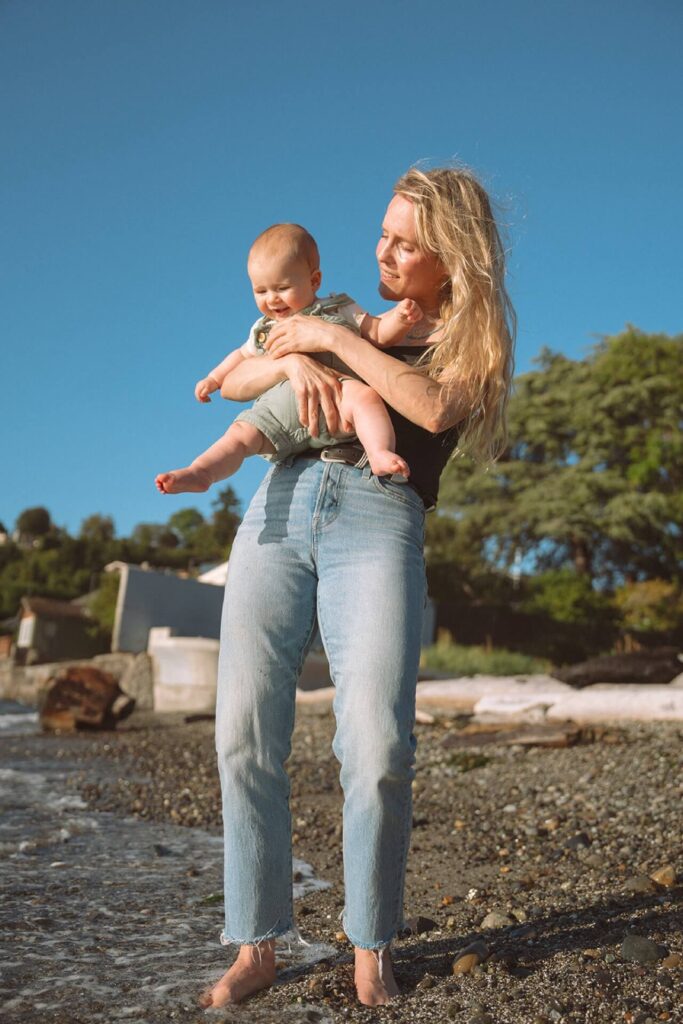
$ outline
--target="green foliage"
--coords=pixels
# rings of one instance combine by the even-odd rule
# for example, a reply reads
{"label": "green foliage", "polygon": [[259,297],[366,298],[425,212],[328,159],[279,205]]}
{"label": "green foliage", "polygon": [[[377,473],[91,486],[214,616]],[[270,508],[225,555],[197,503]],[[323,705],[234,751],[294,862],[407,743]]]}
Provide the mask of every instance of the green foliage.
{"label": "green foliage", "polygon": [[113,540],[115,532],[114,522],[111,517],[98,514],[92,514],[84,519],[81,525],[79,534],[79,538],[87,542],[102,545],[106,544]]}
{"label": "green foliage", "polygon": [[518,551],[534,571],[567,567],[605,585],[618,584],[624,576],[683,580],[683,420],[683,336],[647,335],[631,327],[619,336],[602,340],[584,360],[574,361],[545,349],[538,358],[539,369],[518,378],[510,409],[510,446],[498,463],[488,469],[477,468],[467,459],[454,460],[443,475],[442,508],[450,513],[454,546],[462,548],[465,537],[482,561],[494,570],[509,566]]}
{"label": "green foliage", "polygon": [[533,577],[527,581],[527,593],[521,604],[522,609],[534,613],[542,613],[559,622],[581,624],[598,620],[606,624],[614,618],[614,609],[609,595],[594,590],[588,577],[584,574],[578,574],[569,567],[557,570],[550,570]]}
{"label": "green foliage", "polygon": [[22,539],[30,541],[48,534],[52,526],[51,518],[47,509],[41,506],[29,508],[23,511],[17,519],[16,527]]}
{"label": "green foliage", "polygon": [[193,542],[196,538],[198,530],[206,523],[204,517],[196,508],[186,508],[174,512],[170,517],[167,524],[171,531],[176,534],[181,544],[186,547],[192,547]]}
{"label": "green foliage", "polygon": [[629,630],[646,633],[653,632],[667,632],[683,629],[683,593],[678,585],[659,579],[653,579],[637,582],[630,582],[617,589],[614,596],[615,603],[621,614],[623,624]]}
{"label": "green foliage", "polygon": [[114,625],[115,613],[120,581],[119,572],[105,572],[100,575],[99,587],[91,596],[87,606],[92,616],[99,634],[111,637]]}
{"label": "green foliage", "polygon": [[[205,562],[225,559],[240,520],[238,500],[230,487],[218,494],[212,519],[208,521],[194,508],[175,511],[167,523],[144,523],[136,525],[130,537],[116,538],[112,517],[94,513],[83,520],[77,538],[53,525],[48,510],[43,508],[26,509],[16,520],[21,540],[17,543],[10,540],[0,546],[0,618],[13,616],[17,612],[22,595],[39,595],[68,600],[94,590],[106,564],[117,560],[138,564],[145,563],[153,567],[192,571]],[[93,599],[98,627],[107,632],[113,624],[115,576],[104,574],[101,589]]]}
{"label": "green foliage", "polygon": [[547,671],[548,666],[547,661],[516,652],[503,649],[488,650],[483,647],[474,645],[470,646],[459,645],[447,640],[442,640],[422,651],[421,667],[440,672],[447,672],[455,676],[472,676],[477,674],[500,675],[527,674]]}
{"label": "green foliage", "polygon": [[241,520],[240,502],[232,487],[228,486],[219,491],[216,498],[212,504],[213,511],[211,523],[213,534],[217,543],[226,549],[231,546]]}

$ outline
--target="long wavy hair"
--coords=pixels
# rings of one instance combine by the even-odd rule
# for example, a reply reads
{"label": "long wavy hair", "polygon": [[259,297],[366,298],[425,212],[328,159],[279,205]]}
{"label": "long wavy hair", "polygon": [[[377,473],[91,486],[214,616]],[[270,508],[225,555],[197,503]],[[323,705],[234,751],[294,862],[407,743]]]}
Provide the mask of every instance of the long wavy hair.
{"label": "long wavy hair", "polygon": [[487,193],[470,171],[459,167],[424,170],[412,167],[395,184],[394,191],[414,204],[417,241],[421,248],[436,255],[443,266],[446,274],[441,293],[440,316],[444,326],[437,340],[424,357],[423,364],[432,378],[453,391],[462,390],[468,397],[470,412],[459,425],[458,453],[466,452],[481,462],[494,461],[507,445],[507,406],[512,383],[516,316],[505,286],[505,252]]}

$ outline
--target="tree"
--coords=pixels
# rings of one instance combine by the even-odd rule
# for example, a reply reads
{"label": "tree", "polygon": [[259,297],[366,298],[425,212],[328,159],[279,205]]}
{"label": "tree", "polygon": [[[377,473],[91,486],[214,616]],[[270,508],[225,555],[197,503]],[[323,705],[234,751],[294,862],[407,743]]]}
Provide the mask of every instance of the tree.
{"label": "tree", "polygon": [[45,508],[41,506],[28,508],[19,514],[16,523],[16,528],[20,536],[24,540],[32,541],[49,533],[52,527],[51,517],[49,511]]}
{"label": "tree", "polygon": [[115,530],[113,518],[109,516],[98,514],[93,514],[83,519],[80,529],[79,538],[83,540],[100,544],[104,544],[109,542],[114,538]]}
{"label": "tree", "polygon": [[219,547],[224,550],[229,548],[233,541],[241,520],[240,502],[231,486],[227,486],[218,492],[216,499],[212,503],[213,512],[211,522],[215,540]]}
{"label": "tree", "polygon": [[538,358],[540,368],[517,379],[510,410],[510,446],[498,463],[488,470],[477,469],[468,459],[454,459],[444,475],[441,509],[450,513],[453,535],[467,535],[484,562],[498,568],[509,566],[517,550],[534,569],[542,571],[570,566],[591,581],[610,586],[626,578],[683,578],[683,437],[681,433],[683,402],[683,336],[647,335],[631,327],[624,334],[602,340],[584,360],[574,361],[545,349]]}
{"label": "tree", "polygon": [[176,534],[181,544],[185,547],[189,548],[193,546],[193,542],[199,529],[206,523],[204,517],[196,508],[187,508],[178,510],[171,515],[168,521],[168,526],[171,531]]}

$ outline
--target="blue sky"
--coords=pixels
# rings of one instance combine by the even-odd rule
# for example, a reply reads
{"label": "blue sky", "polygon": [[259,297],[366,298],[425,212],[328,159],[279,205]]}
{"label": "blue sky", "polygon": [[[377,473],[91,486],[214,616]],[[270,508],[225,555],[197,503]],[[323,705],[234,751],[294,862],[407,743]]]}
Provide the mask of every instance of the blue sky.
{"label": "blue sky", "polygon": [[[174,510],[192,505],[208,513],[212,495],[161,497],[153,487],[154,473],[185,464],[225,429],[237,407],[219,400],[202,407],[193,399],[193,383],[245,337],[255,315],[245,270],[246,250],[257,233],[275,220],[301,221],[318,239],[326,288],[347,291],[372,312],[385,308],[376,295],[375,242],[392,183],[410,163],[461,160],[477,170],[501,205],[511,247],[510,288],[519,316],[517,372],[526,371],[543,344],[579,358],[598,334],[616,333],[629,321],[648,331],[680,332],[682,192],[683,7],[678,0],[527,0],[471,3],[399,0],[339,4],[216,0],[5,0],[0,6],[0,126],[2,131],[0,285],[3,468],[0,485],[0,519],[10,526],[23,507],[46,504],[57,523],[75,531],[90,512],[111,513],[122,535],[139,522],[164,522]],[[252,458],[231,482],[247,503],[267,467]]]}

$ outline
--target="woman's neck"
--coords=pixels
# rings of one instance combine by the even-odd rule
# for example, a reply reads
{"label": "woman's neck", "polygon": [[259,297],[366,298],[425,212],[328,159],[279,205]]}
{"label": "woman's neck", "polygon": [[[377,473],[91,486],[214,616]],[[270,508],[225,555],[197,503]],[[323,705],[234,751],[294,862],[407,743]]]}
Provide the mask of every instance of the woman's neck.
{"label": "woman's neck", "polygon": [[422,319],[412,326],[404,339],[407,343],[414,344],[422,342],[430,344],[429,339],[441,329],[442,325],[438,312],[432,314],[424,312]]}

